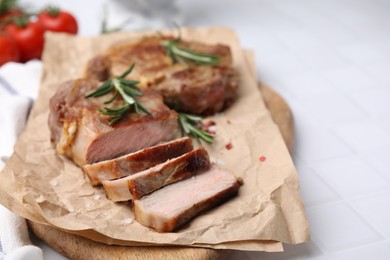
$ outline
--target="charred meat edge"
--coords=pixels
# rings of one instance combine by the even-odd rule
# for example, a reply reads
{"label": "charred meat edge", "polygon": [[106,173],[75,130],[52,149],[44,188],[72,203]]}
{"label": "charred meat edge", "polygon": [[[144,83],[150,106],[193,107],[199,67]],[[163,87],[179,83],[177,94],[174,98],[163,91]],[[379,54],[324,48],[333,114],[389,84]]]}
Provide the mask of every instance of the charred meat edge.
{"label": "charred meat edge", "polygon": [[[188,207],[177,215],[168,217],[160,214],[162,212],[145,211],[142,204],[143,200],[151,196],[159,196],[161,194],[153,193],[144,197],[139,200],[134,200],[132,201],[135,218],[140,224],[154,228],[157,232],[171,232],[176,230],[195,217],[201,213],[206,211],[221,204],[237,194],[240,186],[239,182],[235,181],[227,187],[219,191],[211,196],[196,203]],[[180,185],[180,182],[176,183],[170,185],[172,186],[176,186]],[[189,190],[189,192],[196,192],[196,190]],[[191,182],[191,179],[188,179],[187,182]],[[158,191],[161,191],[165,188],[163,188]],[[179,195],[178,193],[178,199],[180,199]]]}
{"label": "charred meat edge", "polygon": [[103,161],[97,163],[84,165],[83,169],[85,173],[89,178],[92,185],[95,186],[106,180],[112,180],[127,176],[147,169],[162,163],[168,160],[182,155],[189,152],[193,149],[192,138],[184,137],[172,141],[147,148],[141,150],[115,159]]}
{"label": "charred meat edge", "polygon": [[196,150],[195,150],[176,158],[169,160],[162,164],[153,167],[147,170],[120,179],[109,181],[103,181],[102,183],[106,191],[108,198],[114,201],[126,201],[132,199],[138,199],[145,195],[146,195],[169,184],[185,179],[207,170],[210,168],[210,160],[207,151],[202,147]]}

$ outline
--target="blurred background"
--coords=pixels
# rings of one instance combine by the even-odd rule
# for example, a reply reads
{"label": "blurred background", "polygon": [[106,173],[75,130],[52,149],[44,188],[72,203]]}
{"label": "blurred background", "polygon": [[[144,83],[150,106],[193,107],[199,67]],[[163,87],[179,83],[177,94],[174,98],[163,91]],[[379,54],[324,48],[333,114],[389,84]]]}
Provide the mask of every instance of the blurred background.
{"label": "blurred background", "polygon": [[[263,0],[219,1],[121,0],[45,1],[41,0],[27,1],[22,0],[17,3],[28,12],[38,12],[49,5],[55,5],[75,18],[78,30],[69,32],[85,36],[97,35],[104,31],[127,30],[139,30],[170,27],[174,23],[184,26],[206,26],[221,25],[233,28],[239,36],[243,48],[254,50],[256,61],[258,79],[268,85],[285,98],[292,110],[295,119],[296,145],[293,157],[301,183],[301,190],[311,228],[312,241],[302,245],[285,245],[285,253],[275,253],[234,252],[230,259],[390,259],[390,50],[390,0]],[[47,259],[63,259],[41,242],[35,241],[43,248]],[[75,22],[68,17],[61,30],[70,29],[65,26]],[[39,22],[39,16],[31,16],[31,22]],[[4,69],[9,63],[0,68],[0,76],[4,76]],[[32,58],[38,58],[40,54],[34,54]]]}

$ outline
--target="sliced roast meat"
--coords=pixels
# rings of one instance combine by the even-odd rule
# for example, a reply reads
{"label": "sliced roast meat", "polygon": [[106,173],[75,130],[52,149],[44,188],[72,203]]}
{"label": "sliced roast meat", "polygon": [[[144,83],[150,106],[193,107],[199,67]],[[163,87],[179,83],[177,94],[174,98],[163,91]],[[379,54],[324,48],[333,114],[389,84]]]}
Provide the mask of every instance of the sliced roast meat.
{"label": "sliced roast meat", "polygon": [[208,171],[190,178],[167,186],[148,195],[143,197],[139,200],[133,200],[133,206],[135,219],[143,225],[153,228],[159,232],[170,232],[175,230],[200,213],[211,208],[237,194],[239,188],[239,184],[235,176],[230,172],[214,166]]}
{"label": "sliced roast meat", "polygon": [[210,168],[210,161],[206,150],[203,147],[190,152],[144,171],[120,179],[109,181],[103,181],[102,183],[106,191],[108,198],[114,201],[126,201],[133,198],[138,199],[145,195],[146,195],[167,185],[190,177],[207,170]]}
{"label": "sliced roast meat", "polygon": [[178,139],[148,148],[113,159],[83,166],[83,169],[89,178],[92,185],[97,185],[106,180],[112,180],[127,176],[147,169],[154,166],[162,163],[168,160],[182,155],[189,152],[193,149],[192,139],[187,137]]}
{"label": "sliced roast meat", "polygon": [[[51,135],[51,140],[55,147],[58,153],[66,156],[71,159],[80,166],[114,158],[120,156],[148,147],[155,145],[160,142],[174,139],[178,133],[177,113],[164,105],[161,95],[151,90],[144,90],[143,95],[137,99],[151,114],[138,114],[133,111],[117,123],[110,125],[109,122],[110,117],[101,114],[99,110],[106,106],[104,102],[111,98],[113,93],[97,98],[92,98],[86,99],[85,95],[95,89],[100,83],[95,80],[78,79],[66,82],[61,85],[54,96],[50,99],[50,109],[49,124]],[[123,100],[119,97],[110,104],[113,109],[124,105]]]}
{"label": "sliced roast meat", "polygon": [[220,44],[206,44],[181,40],[178,47],[193,52],[208,54],[218,55],[220,58],[219,64],[214,66],[203,66],[189,62],[183,63],[174,63],[161,45],[161,40],[167,40],[167,37],[159,37],[147,37],[135,42],[124,43],[113,46],[100,55],[90,60],[87,65],[85,71],[85,77],[101,80],[121,75],[128,68],[129,64],[135,63],[136,65],[131,75],[132,79],[136,79],[141,81],[141,86],[154,89],[163,95],[165,103],[179,111],[195,114],[211,114],[220,111],[234,101],[237,93],[238,78],[236,73],[233,68],[232,56],[230,47]]}

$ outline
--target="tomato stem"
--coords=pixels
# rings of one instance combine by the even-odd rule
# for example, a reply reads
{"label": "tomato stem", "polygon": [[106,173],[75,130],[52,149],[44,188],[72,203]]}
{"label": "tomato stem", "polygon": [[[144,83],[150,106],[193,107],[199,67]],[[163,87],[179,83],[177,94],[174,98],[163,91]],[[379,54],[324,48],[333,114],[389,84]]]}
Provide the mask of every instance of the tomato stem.
{"label": "tomato stem", "polygon": [[0,3],[0,15],[1,15],[5,14],[14,9],[17,7],[16,2],[16,0],[1,0]]}
{"label": "tomato stem", "polygon": [[49,6],[46,8],[46,12],[51,16],[55,17],[59,15],[60,11],[59,7],[55,6]]}
{"label": "tomato stem", "polygon": [[28,25],[29,21],[29,16],[27,15],[21,15],[23,16],[13,17],[13,22],[17,27],[22,28],[26,27]]}

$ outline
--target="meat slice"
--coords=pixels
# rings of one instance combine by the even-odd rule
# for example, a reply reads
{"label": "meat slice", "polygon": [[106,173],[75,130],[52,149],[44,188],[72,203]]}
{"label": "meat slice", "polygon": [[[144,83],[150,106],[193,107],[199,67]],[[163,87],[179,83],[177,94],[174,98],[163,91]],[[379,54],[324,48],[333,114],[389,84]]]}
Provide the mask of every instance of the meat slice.
{"label": "meat slice", "polygon": [[193,139],[185,137],[138,151],[115,159],[104,161],[93,164],[88,164],[82,167],[84,171],[90,179],[91,184],[95,186],[106,180],[111,180],[123,177],[142,171],[159,164],[163,163],[169,159],[177,157],[189,152],[193,149],[192,140]]}
{"label": "meat slice", "polygon": [[137,79],[141,81],[141,86],[156,90],[163,95],[165,103],[179,111],[195,114],[212,114],[220,111],[233,102],[236,96],[238,83],[237,74],[233,68],[232,55],[229,46],[218,44],[213,45],[190,41],[180,40],[179,47],[196,53],[219,55],[220,61],[218,65],[212,66],[207,66],[195,64],[190,62],[184,63],[174,63],[161,45],[161,41],[170,39],[166,37],[154,36],[156,37],[147,37],[135,42],[124,43],[113,46],[100,55],[97,56],[89,61],[86,66],[85,73],[85,77],[101,80],[120,75],[128,68],[129,64],[135,63],[136,65],[131,75],[132,79]]}
{"label": "meat slice", "polygon": [[108,198],[114,201],[126,201],[133,198],[138,199],[145,195],[146,195],[167,185],[190,177],[207,170],[210,168],[210,161],[206,150],[203,147],[190,152],[144,171],[120,179],[109,181],[103,181],[102,183],[107,193]]}
{"label": "meat slice", "polygon": [[209,171],[188,179],[167,186],[148,195],[143,197],[139,200],[133,200],[133,206],[135,219],[143,225],[153,228],[159,232],[170,232],[175,230],[200,213],[211,208],[237,194],[239,188],[239,184],[235,176],[230,172],[213,166]]}
{"label": "meat slice", "polygon": [[[114,158],[152,146],[160,142],[174,139],[178,133],[177,113],[164,105],[161,95],[151,90],[144,90],[143,95],[137,99],[151,114],[138,114],[134,112],[130,113],[124,118],[117,123],[110,125],[109,122],[110,117],[101,114],[98,110],[106,106],[102,103],[112,97],[113,93],[97,98],[92,98],[86,99],[84,96],[92,91],[99,85],[99,81],[93,80],[79,79],[66,82],[61,85],[54,96],[50,100],[50,107],[49,124],[51,135],[51,140],[54,144],[57,152],[68,157],[80,166]],[[113,108],[119,107],[124,105],[123,100],[119,97],[109,105]]]}

